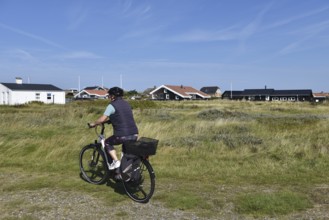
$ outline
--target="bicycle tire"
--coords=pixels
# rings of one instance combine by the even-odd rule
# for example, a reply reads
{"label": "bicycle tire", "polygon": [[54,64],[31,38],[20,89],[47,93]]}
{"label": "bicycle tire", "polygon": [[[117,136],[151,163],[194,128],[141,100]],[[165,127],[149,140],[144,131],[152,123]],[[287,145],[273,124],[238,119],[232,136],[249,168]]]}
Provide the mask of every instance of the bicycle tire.
{"label": "bicycle tire", "polygon": [[143,203],[147,203],[149,201],[153,194],[155,189],[155,175],[152,167],[148,160],[144,159],[143,158],[140,165],[141,179],[138,181],[127,181],[129,182],[122,181],[126,194],[133,200],[137,202]]}
{"label": "bicycle tire", "polygon": [[80,170],[82,174],[82,176],[87,182],[98,185],[103,184],[108,180],[110,174],[106,163],[105,157],[103,152],[98,145],[94,144],[91,144],[86,146],[81,150],[80,155]]}

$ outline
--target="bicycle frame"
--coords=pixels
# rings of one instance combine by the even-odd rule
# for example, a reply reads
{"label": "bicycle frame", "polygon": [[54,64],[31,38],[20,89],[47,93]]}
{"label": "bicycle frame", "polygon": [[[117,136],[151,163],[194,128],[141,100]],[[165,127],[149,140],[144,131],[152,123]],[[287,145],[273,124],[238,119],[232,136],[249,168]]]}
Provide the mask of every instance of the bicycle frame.
{"label": "bicycle frame", "polygon": [[[104,133],[105,129],[104,123],[108,123],[110,122],[105,122],[100,125],[101,127],[101,131],[99,134],[97,131],[97,127],[95,127],[95,132],[98,137],[96,141],[95,139],[95,143],[96,145],[100,144],[101,146],[101,150],[103,151],[107,165],[109,165],[110,164],[108,156],[108,153],[106,152],[105,143],[106,138]],[[91,128],[90,124],[87,125]]]}

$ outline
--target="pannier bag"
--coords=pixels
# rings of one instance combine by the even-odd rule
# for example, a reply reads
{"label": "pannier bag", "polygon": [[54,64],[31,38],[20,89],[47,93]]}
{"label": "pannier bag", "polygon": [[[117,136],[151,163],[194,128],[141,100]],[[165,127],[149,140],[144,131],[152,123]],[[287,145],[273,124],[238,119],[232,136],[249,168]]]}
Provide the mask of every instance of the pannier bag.
{"label": "pannier bag", "polygon": [[140,166],[141,161],[140,157],[135,155],[129,154],[124,154],[122,158],[121,159],[121,163],[120,167],[121,171],[121,176],[122,180],[126,182],[130,181],[134,182],[135,181],[139,181],[141,177],[141,173]]}
{"label": "pannier bag", "polygon": [[158,143],[158,140],[150,138],[144,137],[142,137],[136,141],[126,141],[123,145],[123,152],[127,154],[131,154],[135,155],[144,156],[155,155]]}

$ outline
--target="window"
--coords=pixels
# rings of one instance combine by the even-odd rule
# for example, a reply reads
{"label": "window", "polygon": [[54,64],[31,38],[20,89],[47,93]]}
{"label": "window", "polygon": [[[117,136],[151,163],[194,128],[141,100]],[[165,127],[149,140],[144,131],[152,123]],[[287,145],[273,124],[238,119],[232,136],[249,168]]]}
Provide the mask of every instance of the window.
{"label": "window", "polygon": [[52,96],[52,94],[51,93],[47,93],[47,100],[51,100]]}
{"label": "window", "polygon": [[169,94],[166,94],[166,99],[170,99],[170,98]]}
{"label": "window", "polygon": [[40,100],[40,93],[36,93],[35,96],[36,94],[36,100]]}

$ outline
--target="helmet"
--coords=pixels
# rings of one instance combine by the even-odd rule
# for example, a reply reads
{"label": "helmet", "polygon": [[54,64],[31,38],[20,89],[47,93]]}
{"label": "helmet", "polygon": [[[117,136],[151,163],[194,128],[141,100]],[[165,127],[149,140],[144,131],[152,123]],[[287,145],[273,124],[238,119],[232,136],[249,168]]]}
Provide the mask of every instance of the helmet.
{"label": "helmet", "polygon": [[123,89],[122,89],[118,87],[112,87],[108,92],[109,95],[112,95],[116,97],[122,97],[124,92]]}

